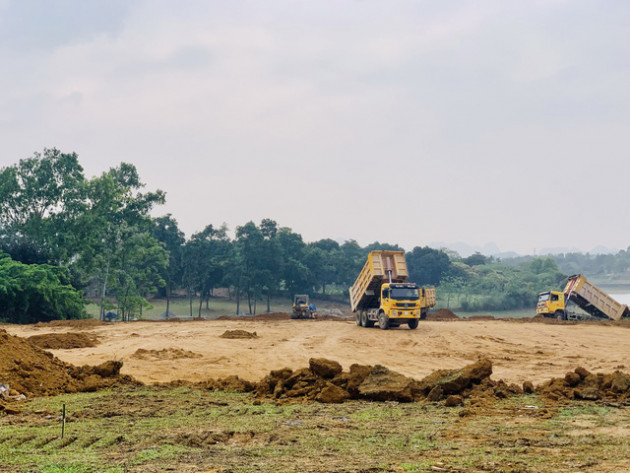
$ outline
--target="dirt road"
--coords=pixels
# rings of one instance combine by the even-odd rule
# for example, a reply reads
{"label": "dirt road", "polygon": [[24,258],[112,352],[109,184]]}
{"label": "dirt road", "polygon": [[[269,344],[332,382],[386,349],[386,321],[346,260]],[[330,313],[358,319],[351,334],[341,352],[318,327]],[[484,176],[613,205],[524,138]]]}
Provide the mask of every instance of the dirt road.
{"label": "dirt road", "polygon": [[[559,376],[579,366],[595,372],[630,368],[630,327],[598,324],[563,325],[509,321],[488,321],[422,322],[416,331],[401,328],[387,331],[361,328],[349,321],[293,320],[255,321],[214,320],[189,322],[132,322],[89,327],[86,331],[97,336],[100,342],[96,347],[72,349],[50,350],[61,360],[77,365],[95,365],[111,359],[123,360],[123,371],[146,383],[166,382],[178,379],[196,381],[236,374],[245,379],[256,381],[273,369],[305,367],[310,357],[324,357],[339,361],[345,369],[353,363],[372,364],[379,363],[414,378],[421,378],[439,368],[459,368],[480,357],[488,357],[494,364],[493,378],[519,383],[529,380],[535,383]],[[65,327],[2,325],[9,333],[25,337],[37,334],[71,332],[77,329]],[[226,331],[236,329],[257,332],[258,339],[226,339],[219,336]]]}

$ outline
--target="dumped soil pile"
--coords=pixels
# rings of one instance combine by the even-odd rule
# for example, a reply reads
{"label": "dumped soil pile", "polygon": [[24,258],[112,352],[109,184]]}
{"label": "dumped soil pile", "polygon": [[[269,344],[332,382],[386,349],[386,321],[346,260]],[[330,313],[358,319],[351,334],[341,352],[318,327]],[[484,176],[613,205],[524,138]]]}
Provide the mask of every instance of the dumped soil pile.
{"label": "dumped soil pile", "polygon": [[144,360],[165,360],[186,359],[199,358],[203,355],[194,352],[176,348],[169,348],[158,350],[144,349],[140,348],[130,356],[133,358]]}
{"label": "dumped soil pile", "polygon": [[258,338],[257,332],[249,332],[245,330],[226,330],[219,338],[232,339],[251,339]]}
{"label": "dumped soil pile", "polygon": [[428,313],[427,316],[427,320],[433,320],[431,321],[442,320],[456,320],[460,318],[457,315],[448,309],[438,309],[437,311]]}
{"label": "dumped soil pile", "polygon": [[95,334],[90,333],[67,332],[69,333],[58,333],[35,335],[27,338],[28,341],[37,346],[44,349],[70,349],[91,347],[95,347],[99,343]]}
{"label": "dumped soil pile", "polygon": [[353,320],[353,316],[343,316],[327,314],[317,314],[316,320],[335,321],[344,321]]}
{"label": "dumped soil pile", "polygon": [[39,322],[34,325],[36,327],[68,327],[76,329],[91,329],[98,326],[106,325],[108,323],[97,319],[83,319],[61,320],[55,320],[48,322]]}
{"label": "dumped soil pile", "polygon": [[588,400],[627,401],[630,397],[630,375],[620,371],[616,371],[611,374],[604,374],[602,373],[594,374],[581,367],[577,367],[575,371],[566,373],[565,378],[553,378],[537,387],[537,391],[543,396],[552,400]]}
{"label": "dumped soil pile", "polygon": [[24,338],[9,335],[5,330],[0,330],[0,382],[7,384],[16,392],[29,396],[54,395],[62,393],[71,393],[79,391],[93,391],[114,385],[135,382],[131,377],[119,375],[123,362],[115,361],[109,361],[97,366],[87,366],[77,367],[62,362],[51,354],[34,345]]}
{"label": "dumped soil pile", "polygon": [[275,313],[268,313],[251,316],[250,315],[242,316],[227,316],[227,315],[219,317],[217,320],[232,320],[245,321],[243,320],[252,321],[264,321],[285,320],[289,320],[291,316],[287,313],[281,312],[277,312]]}
{"label": "dumped soil pile", "polygon": [[426,400],[434,402],[444,400],[449,405],[459,405],[466,397],[477,396],[503,397],[501,391],[523,392],[516,386],[508,387],[504,382],[491,382],[492,364],[489,360],[482,360],[467,366],[460,370],[440,370],[419,381],[405,376],[380,365],[372,366],[353,364],[348,372],[344,372],[340,364],[331,360],[311,358],[308,367],[294,371],[288,368],[273,371],[256,385],[256,396],[264,398],[274,398],[278,403],[318,401],[326,403],[338,403],[350,399],[361,399],[375,401],[391,401],[408,402]]}
{"label": "dumped soil pile", "polygon": [[478,321],[495,320],[495,317],[491,315],[475,315],[468,317],[468,320],[473,321]]}

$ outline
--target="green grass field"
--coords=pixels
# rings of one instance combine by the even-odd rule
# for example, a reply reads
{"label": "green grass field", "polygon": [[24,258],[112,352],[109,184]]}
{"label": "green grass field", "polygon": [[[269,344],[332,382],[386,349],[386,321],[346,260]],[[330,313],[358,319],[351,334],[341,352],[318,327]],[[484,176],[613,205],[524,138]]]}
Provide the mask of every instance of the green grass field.
{"label": "green grass field", "polygon": [[[630,470],[630,414],[627,409],[588,402],[575,402],[565,406],[548,404],[535,394],[448,409],[440,404],[350,402],[339,405],[312,403],[279,406],[257,400],[250,394],[211,392],[188,388],[140,387],[35,399],[23,405],[21,414],[0,417],[0,471],[28,473],[147,472],[362,472],[503,472],[507,473],[590,472],[618,472]],[[64,439],[61,438],[61,404],[66,403],[68,416]]]}

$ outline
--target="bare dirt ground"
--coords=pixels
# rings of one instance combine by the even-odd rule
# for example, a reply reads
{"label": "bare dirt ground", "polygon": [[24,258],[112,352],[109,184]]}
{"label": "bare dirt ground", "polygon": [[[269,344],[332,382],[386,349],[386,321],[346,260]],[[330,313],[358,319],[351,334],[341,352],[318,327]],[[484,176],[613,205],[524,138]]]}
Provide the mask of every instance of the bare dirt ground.
{"label": "bare dirt ground", "polygon": [[[249,318],[241,320],[224,320],[181,322],[139,322],[104,324],[86,324],[85,329],[100,342],[97,346],[81,348],[48,350],[61,360],[76,365],[97,365],[112,359],[123,361],[122,374],[128,374],[145,383],[162,383],[176,380],[197,381],[234,375],[255,382],[273,370],[287,367],[295,369],[307,366],[309,359],[322,357],[338,361],[345,369],[354,363],[381,364],[410,377],[421,379],[437,369],[457,369],[481,357],[489,358],[493,363],[493,378],[520,385],[525,381],[539,383],[554,377],[560,377],[579,366],[593,372],[612,372],[617,369],[626,370],[630,367],[630,326],[595,323],[565,324],[496,320],[423,321],[416,331],[404,327],[386,331],[358,327],[353,321],[307,320],[269,320]],[[25,337],[46,334],[60,334],[77,331],[77,324],[72,326],[39,324],[27,326],[1,325],[10,334]],[[258,338],[244,339],[221,338],[227,330],[243,330],[257,334]],[[138,356],[137,353],[160,353],[160,356]]]}

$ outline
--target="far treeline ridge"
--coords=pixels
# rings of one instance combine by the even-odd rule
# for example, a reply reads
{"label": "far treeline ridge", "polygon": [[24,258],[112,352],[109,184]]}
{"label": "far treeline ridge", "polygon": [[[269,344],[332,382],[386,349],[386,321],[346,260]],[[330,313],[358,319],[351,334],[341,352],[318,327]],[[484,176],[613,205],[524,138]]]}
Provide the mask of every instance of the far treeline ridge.
{"label": "far treeline ridge", "polygon": [[[186,293],[190,301],[190,315],[200,315],[203,303],[208,304],[213,288],[228,287],[238,312],[271,311],[271,299],[305,293],[321,298],[346,296],[369,252],[376,249],[404,250],[397,244],[375,242],[362,248],[354,239],[341,244],[331,238],[305,243],[300,234],[269,219],[237,226],[232,239],[226,227],[210,224],[187,239],[171,214],[153,218],[150,214],[155,207],[165,203],[165,194],[162,190],[146,191],[134,164],[123,163],[91,179],[86,178],[76,153],[65,153],[53,148],[0,169],[0,321],[22,323],[85,317],[85,299],[99,301],[101,315],[113,308],[125,320],[142,315],[142,310],[150,305],[146,299],[156,295],[167,300],[167,313],[173,293]],[[613,255],[566,254],[547,257],[526,257],[497,259],[477,253],[465,258],[450,250],[416,246],[406,254],[410,280],[422,285],[436,285],[439,305],[468,310],[505,310],[535,307],[537,294],[542,291],[561,287],[569,274],[582,271],[589,276],[628,277],[630,269],[630,247]]]}

